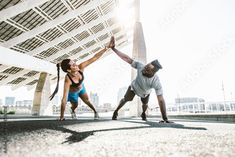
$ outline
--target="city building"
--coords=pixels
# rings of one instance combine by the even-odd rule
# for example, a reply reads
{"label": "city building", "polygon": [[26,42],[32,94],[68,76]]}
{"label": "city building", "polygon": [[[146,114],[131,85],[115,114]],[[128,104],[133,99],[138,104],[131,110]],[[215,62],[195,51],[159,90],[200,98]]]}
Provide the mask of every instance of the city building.
{"label": "city building", "polygon": [[185,97],[181,98],[176,98],[175,100],[175,104],[177,108],[178,111],[181,112],[198,113],[205,112],[205,100],[201,98],[193,97]]}
{"label": "city building", "polygon": [[[9,112],[14,112],[14,114],[31,114],[31,113],[33,102],[32,100],[24,100],[20,101],[22,100],[19,101],[19,100],[15,102],[15,104],[13,103],[13,99],[8,97],[6,100],[7,110]],[[12,104],[14,105],[11,105]]]}
{"label": "city building", "polygon": [[121,87],[123,88],[119,88],[117,96],[117,105],[118,105],[120,101],[124,96],[128,88],[126,87]]}
{"label": "city building", "polygon": [[[222,112],[226,111],[227,112],[231,111],[235,111],[235,101],[224,101],[210,102],[206,102],[204,99],[195,97],[186,97],[182,98],[176,98],[174,104],[167,104],[167,110],[168,112],[183,113],[209,113],[218,112]],[[157,110],[159,110],[158,108]]]}
{"label": "city building", "polygon": [[5,97],[5,105],[8,106],[14,106],[15,102],[15,97]]}
{"label": "city building", "polygon": [[23,101],[16,101],[15,104],[15,106],[23,106]]}
{"label": "city building", "polygon": [[103,109],[104,108],[108,110],[110,110],[112,108],[111,103],[104,103],[103,105]]}
{"label": "city building", "polygon": [[97,93],[90,92],[90,100],[94,107],[97,108],[99,105],[99,97]]}
{"label": "city building", "polygon": [[206,112],[217,112],[226,111],[224,112],[231,111],[235,111],[235,101],[221,101],[217,102],[207,102],[206,105]]}
{"label": "city building", "polygon": [[113,110],[112,109],[112,104],[110,103],[104,103],[101,111],[106,112]]}

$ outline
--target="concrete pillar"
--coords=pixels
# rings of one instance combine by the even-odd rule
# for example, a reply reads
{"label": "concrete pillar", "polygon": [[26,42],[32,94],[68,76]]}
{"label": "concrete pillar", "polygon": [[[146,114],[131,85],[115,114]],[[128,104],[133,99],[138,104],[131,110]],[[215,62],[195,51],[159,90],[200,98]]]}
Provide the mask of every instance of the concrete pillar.
{"label": "concrete pillar", "polygon": [[40,75],[38,83],[36,87],[36,89],[34,95],[33,105],[32,110],[32,115],[37,116],[53,115],[52,114],[52,106],[49,105],[49,97],[51,93],[50,88],[50,83],[49,74],[44,72],[43,71]]}
{"label": "concrete pillar", "polygon": [[[146,48],[145,43],[143,30],[142,25],[140,21],[140,0],[135,0],[135,21],[133,39],[133,45],[132,58],[143,63],[144,64],[146,64]],[[129,112],[130,116],[140,116],[140,115],[142,112],[142,104],[139,97],[137,96],[136,95],[132,102],[130,102],[129,108]],[[135,79],[136,77],[136,69],[132,69],[131,74],[131,80]]]}
{"label": "concrete pillar", "polygon": [[[136,22],[134,28],[133,48],[132,54],[132,58],[141,62],[144,64],[146,64],[146,48],[145,43],[143,30],[141,22]],[[131,116],[139,116],[142,112],[142,104],[139,97],[136,96],[133,101],[130,107],[130,112]],[[131,80],[135,79],[137,74],[136,71],[136,69],[132,69],[131,74]]]}

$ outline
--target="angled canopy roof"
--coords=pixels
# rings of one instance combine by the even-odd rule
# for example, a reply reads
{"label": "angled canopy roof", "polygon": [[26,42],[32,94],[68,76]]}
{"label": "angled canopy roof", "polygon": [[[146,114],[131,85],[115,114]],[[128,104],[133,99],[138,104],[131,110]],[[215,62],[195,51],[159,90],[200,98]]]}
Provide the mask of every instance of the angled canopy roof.
{"label": "angled canopy roof", "polygon": [[[117,18],[115,11],[120,1],[116,0],[39,0],[35,1],[29,0],[5,0],[0,2],[0,71],[0,85],[10,85],[14,89],[24,86],[31,88],[35,86],[38,80],[39,74],[42,71],[46,71],[52,75],[52,82],[56,79],[55,73],[48,71],[55,64],[66,58],[76,59],[80,62],[92,56],[109,42],[110,38],[113,34],[116,38],[116,46],[121,47],[126,45],[130,42],[130,38],[128,35],[132,29],[127,29]],[[43,70],[34,67],[46,65]],[[16,57],[8,57],[11,52]],[[28,60],[26,62],[20,58],[22,57]],[[21,54],[28,55],[28,57],[23,57]],[[16,64],[12,65],[13,59]],[[48,65],[43,63],[48,61]],[[24,62],[27,66],[22,66]]]}

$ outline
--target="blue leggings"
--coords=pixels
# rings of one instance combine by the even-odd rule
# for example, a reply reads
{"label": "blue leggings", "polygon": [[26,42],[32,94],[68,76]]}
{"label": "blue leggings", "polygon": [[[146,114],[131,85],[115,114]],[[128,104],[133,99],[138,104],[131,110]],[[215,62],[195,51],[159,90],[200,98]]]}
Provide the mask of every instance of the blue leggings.
{"label": "blue leggings", "polygon": [[79,97],[87,92],[86,91],[84,84],[82,84],[82,88],[78,91],[73,92],[69,91],[67,101],[69,101],[73,103],[76,103],[77,105],[78,101],[78,97]]}

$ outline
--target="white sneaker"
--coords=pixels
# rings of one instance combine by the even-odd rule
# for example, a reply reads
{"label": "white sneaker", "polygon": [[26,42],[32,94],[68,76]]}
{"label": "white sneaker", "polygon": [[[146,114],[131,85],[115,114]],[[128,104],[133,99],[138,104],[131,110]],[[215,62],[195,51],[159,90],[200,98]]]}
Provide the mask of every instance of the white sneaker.
{"label": "white sneaker", "polygon": [[76,119],[77,119],[76,113],[74,111],[73,113],[73,117],[71,118]]}
{"label": "white sneaker", "polygon": [[73,119],[77,119],[76,113],[73,111],[72,110],[70,107],[71,118]]}
{"label": "white sneaker", "polygon": [[97,112],[94,114],[94,120],[98,120],[100,118]]}

